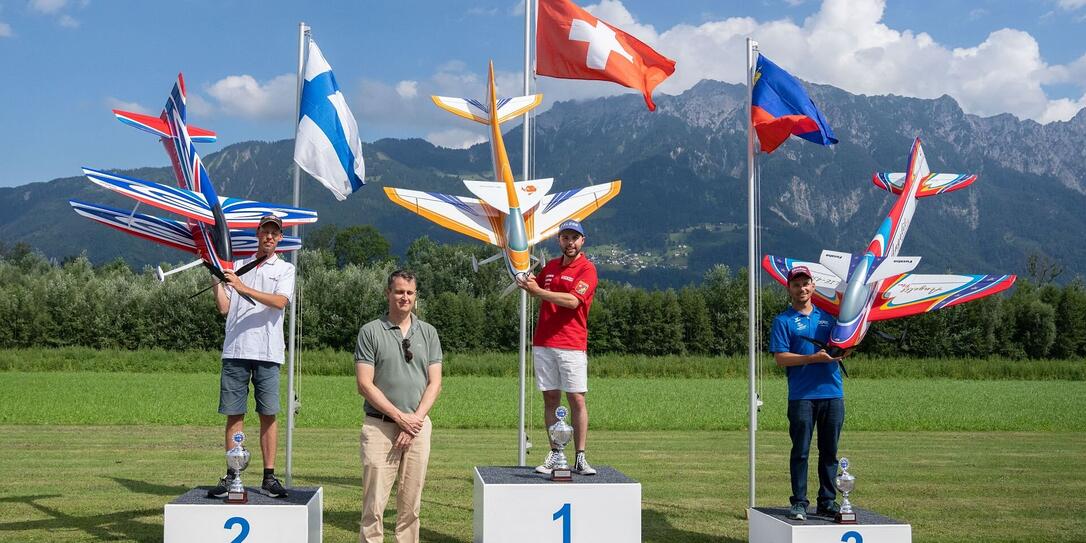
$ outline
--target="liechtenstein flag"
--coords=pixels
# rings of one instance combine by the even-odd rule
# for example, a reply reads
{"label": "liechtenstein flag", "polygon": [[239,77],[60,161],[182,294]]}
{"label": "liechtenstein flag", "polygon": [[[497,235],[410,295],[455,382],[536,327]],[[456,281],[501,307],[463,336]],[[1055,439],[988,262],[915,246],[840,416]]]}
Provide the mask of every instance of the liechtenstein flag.
{"label": "liechtenstein flag", "polygon": [[755,73],[752,94],[752,123],[757,133],[762,151],[769,154],[793,134],[809,141],[824,145],[834,144],[838,143],[829,124],[807,94],[798,80],[762,55],[759,54]]}

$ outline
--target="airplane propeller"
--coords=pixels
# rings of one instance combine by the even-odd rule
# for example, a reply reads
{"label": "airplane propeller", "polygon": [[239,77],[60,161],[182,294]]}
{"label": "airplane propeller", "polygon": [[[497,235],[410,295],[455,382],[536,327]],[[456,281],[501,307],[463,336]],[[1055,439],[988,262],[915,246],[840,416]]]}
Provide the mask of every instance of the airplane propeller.
{"label": "airplane propeller", "polygon": [[[209,290],[218,284],[225,282],[225,277],[221,271],[212,267],[204,262],[213,275],[219,279],[219,283],[215,283],[207,287],[192,295],[189,300]],[[235,275],[240,276],[244,274],[258,266],[266,260],[267,255],[263,255],[236,270]],[[241,294],[242,298],[255,305],[255,301],[247,295]]]}
{"label": "airplane propeller", "polygon": [[828,353],[832,357],[836,359],[845,377],[849,376],[846,368],[842,360],[844,356],[848,354],[848,350],[835,346],[831,346],[826,343],[816,339],[800,336],[805,340],[817,346]]}

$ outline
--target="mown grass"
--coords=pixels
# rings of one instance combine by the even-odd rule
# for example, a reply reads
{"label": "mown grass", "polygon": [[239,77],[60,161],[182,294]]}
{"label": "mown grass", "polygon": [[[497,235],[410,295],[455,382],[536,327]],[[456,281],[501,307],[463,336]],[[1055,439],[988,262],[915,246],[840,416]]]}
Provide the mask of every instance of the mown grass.
{"label": "mown grass", "polygon": [[[912,523],[915,542],[1037,542],[1081,540],[1085,532],[1086,470],[1077,468],[1086,450],[1085,433],[926,433],[845,432],[841,449],[853,462],[857,485],[852,497],[857,505]],[[217,426],[0,426],[6,445],[0,449],[0,540],[30,543],[92,541],[148,542],[161,540],[163,506],[192,487],[212,484],[222,467],[221,429]],[[645,542],[692,543],[746,541],[747,444],[745,432],[637,432],[593,431],[591,453],[595,463],[614,466],[642,484],[642,529]],[[447,543],[472,541],[472,465],[509,465],[516,459],[507,431],[437,428],[422,508],[422,541]],[[356,542],[361,496],[357,428],[327,429],[301,428],[295,440],[294,485],[324,487],[324,542]],[[788,436],[780,431],[759,434],[758,505],[778,506],[788,502]],[[386,511],[386,534],[394,516]],[[282,472],[282,446],[278,464]]]}
{"label": "mown grass", "polygon": [[[62,371],[157,373],[218,373],[220,365],[219,351],[105,350],[72,347],[68,348],[0,349],[0,371]],[[1086,360],[1016,360],[1000,358],[980,359],[935,359],[881,358],[855,355],[846,362],[851,377],[869,379],[892,378],[990,380],[1055,380],[1086,381]],[[711,357],[705,356],[674,356],[652,357],[633,355],[592,355],[590,359],[590,375],[594,377],[689,378],[744,378],[749,371],[746,356]],[[518,370],[517,353],[446,353],[445,375],[516,377]],[[328,350],[300,351],[298,363],[304,375],[354,375],[353,353]],[[767,354],[762,362],[766,379],[783,378],[783,372],[774,366]]]}
{"label": "mown grass", "polygon": [[[887,379],[850,379],[846,384],[846,431],[1086,431],[1086,381],[986,381]],[[179,425],[218,426],[223,420],[217,413],[218,375],[209,373],[190,374],[21,372],[0,372],[0,390],[4,390],[4,401],[0,403],[0,424]],[[605,430],[737,430],[747,427],[747,382],[742,379],[653,379],[597,378],[590,381],[589,402],[592,428]],[[449,428],[516,428],[518,388],[516,378],[453,376],[445,378],[443,391],[432,414],[436,424]],[[302,406],[298,426],[328,428],[357,426],[361,420],[361,399],[352,376],[306,376],[298,383]],[[782,380],[765,380],[760,429],[785,430],[786,383]],[[530,389],[529,411],[537,439],[542,441],[542,405],[537,393]]]}

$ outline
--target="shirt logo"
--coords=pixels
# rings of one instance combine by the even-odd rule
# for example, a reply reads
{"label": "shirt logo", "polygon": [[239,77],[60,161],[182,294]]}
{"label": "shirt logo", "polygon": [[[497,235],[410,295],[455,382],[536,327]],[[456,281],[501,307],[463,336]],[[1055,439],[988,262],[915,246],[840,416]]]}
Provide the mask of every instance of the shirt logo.
{"label": "shirt logo", "polygon": [[806,320],[799,317],[796,317],[794,320],[797,331],[801,331],[807,329],[807,324]]}
{"label": "shirt logo", "polygon": [[571,276],[566,275],[562,275],[561,278],[562,280],[567,281],[572,281],[575,279]]}
{"label": "shirt logo", "polygon": [[589,285],[583,281],[579,281],[576,287],[576,292],[581,295],[585,295],[589,289]]}

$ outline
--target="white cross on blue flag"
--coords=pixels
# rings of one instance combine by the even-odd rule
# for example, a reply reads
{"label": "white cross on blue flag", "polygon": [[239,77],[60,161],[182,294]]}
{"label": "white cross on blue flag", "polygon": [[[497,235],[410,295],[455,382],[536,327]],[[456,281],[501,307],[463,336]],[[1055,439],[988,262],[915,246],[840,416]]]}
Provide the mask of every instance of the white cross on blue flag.
{"label": "white cross on blue flag", "polygon": [[342,201],[364,184],[365,170],[357,124],[345,101],[329,65],[314,41],[310,39],[308,43],[308,52],[303,87],[300,101],[299,122],[296,135],[294,161],[304,170],[330,190],[338,200]]}

